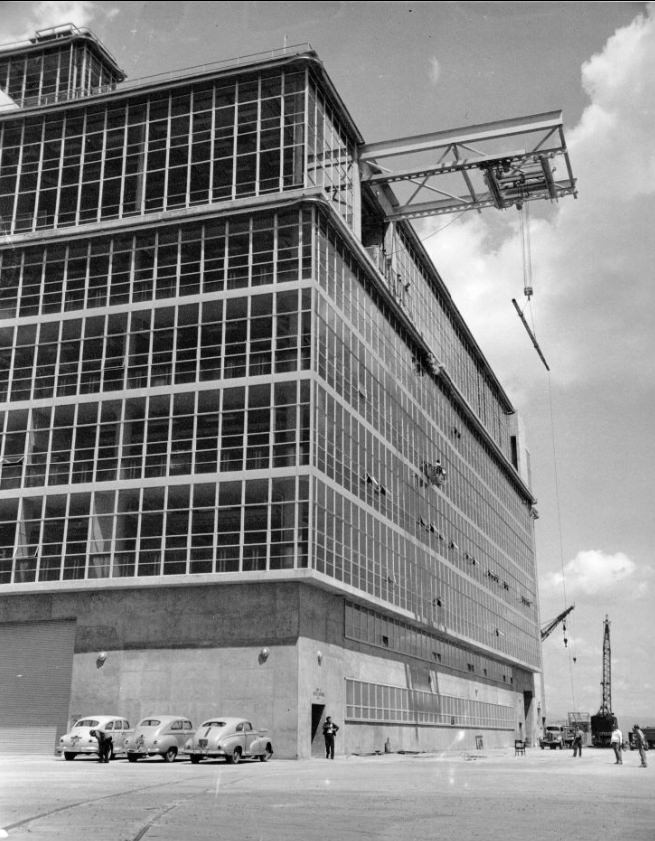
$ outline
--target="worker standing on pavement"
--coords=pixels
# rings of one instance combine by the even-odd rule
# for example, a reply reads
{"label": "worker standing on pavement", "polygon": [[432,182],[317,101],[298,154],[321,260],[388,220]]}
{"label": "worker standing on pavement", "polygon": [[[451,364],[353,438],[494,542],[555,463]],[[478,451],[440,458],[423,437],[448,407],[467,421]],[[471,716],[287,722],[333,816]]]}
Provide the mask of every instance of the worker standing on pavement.
{"label": "worker standing on pavement", "polygon": [[583,736],[584,736],[582,729],[578,727],[575,732],[573,742],[573,755],[574,759],[577,756],[581,757],[582,755]]}
{"label": "worker standing on pavement", "polygon": [[326,758],[334,759],[335,747],[335,740],[336,734],[339,728],[332,720],[330,716],[327,716],[323,728],[323,733],[325,742]]}
{"label": "worker standing on pavement", "polygon": [[646,752],[646,748],[647,746],[645,737],[638,724],[635,724],[633,728],[633,741],[639,752],[641,761],[641,767],[647,767]]}
{"label": "worker standing on pavement", "polygon": [[619,729],[617,725],[612,732],[610,742],[610,744],[614,751],[616,759],[615,764],[623,765],[622,754],[622,748],[623,738],[621,730]]}

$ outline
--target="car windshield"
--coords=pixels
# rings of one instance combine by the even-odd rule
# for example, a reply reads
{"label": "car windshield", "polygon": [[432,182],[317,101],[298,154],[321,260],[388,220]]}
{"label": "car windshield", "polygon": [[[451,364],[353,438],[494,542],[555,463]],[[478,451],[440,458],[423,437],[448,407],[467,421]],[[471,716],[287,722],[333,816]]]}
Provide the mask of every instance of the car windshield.
{"label": "car windshield", "polygon": [[83,719],[76,722],[75,727],[95,727],[99,725],[99,721],[92,719]]}
{"label": "car windshield", "polygon": [[160,725],[162,721],[155,719],[143,719],[139,724],[140,727],[155,727]]}
{"label": "car windshield", "polygon": [[200,726],[205,727],[225,727],[227,722],[219,720],[210,720],[205,722]]}

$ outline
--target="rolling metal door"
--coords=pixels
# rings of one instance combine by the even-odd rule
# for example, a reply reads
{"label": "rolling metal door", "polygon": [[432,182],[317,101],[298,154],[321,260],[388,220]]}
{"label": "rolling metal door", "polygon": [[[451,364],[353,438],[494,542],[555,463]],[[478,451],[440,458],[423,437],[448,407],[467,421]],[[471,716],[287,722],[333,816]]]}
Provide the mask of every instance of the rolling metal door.
{"label": "rolling metal door", "polygon": [[67,724],[71,684],[75,630],[75,620],[51,621],[0,624],[0,754],[21,753],[53,753],[59,735],[64,732]]}

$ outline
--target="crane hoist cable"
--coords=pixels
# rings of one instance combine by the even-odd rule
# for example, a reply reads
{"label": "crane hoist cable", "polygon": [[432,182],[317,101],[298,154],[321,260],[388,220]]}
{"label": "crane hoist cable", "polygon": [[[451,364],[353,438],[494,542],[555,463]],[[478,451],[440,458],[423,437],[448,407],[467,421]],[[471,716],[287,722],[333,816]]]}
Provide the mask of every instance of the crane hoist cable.
{"label": "crane hoist cable", "polygon": [[533,294],[532,265],[529,210],[528,212],[528,203],[523,203],[518,206],[519,213],[523,271],[524,295],[528,299],[523,311],[514,297],[512,303],[530,338],[532,343],[547,371],[551,371],[537,340],[534,328],[534,319],[532,330],[525,316],[524,312],[530,302]]}
{"label": "crane hoist cable", "polygon": [[534,307],[530,308],[533,326],[531,330],[524,313],[530,303],[534,292],[529,211],[528,203],[525,202],[518,206],[520,217],[520,229],[523,270],[524,295],[527,301],[522,311],[515,298],[511,300],[534,346],[548,373],[548,397],[551,434],[557,526],[561,572],[563,607],[562,626],[564,637],[564,644],[568,651],[569,676],[572,708],[576,710],[574,678],[572,666],[578,660],[574,653],[575,633],[571,639],[572,647],[568,649],[565,618],[570,611],[566,607],[568,601],[566,589],[566,578],[562,532],[562,523],[559,488],[559,479],[552,388],[549,366],[538,343],[534,326]]}

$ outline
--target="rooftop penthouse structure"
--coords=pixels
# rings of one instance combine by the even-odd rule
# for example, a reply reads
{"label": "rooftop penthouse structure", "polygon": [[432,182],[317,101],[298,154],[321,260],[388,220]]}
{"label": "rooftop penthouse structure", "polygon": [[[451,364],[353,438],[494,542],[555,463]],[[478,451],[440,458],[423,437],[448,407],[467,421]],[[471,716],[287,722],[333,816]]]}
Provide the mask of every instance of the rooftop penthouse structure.
{"label": "rooftop penthouse structure", "polygon": [[30,42],[0,50],[0,87],[11,101],[0,112],[0,633],[9,675],[32,673],[32,683],[3,678],[0,743],[22,749],[38,727],[52,743],[75,716],[114,710],[133,721],[155,712],[182,712],[196,723],[211,714],[245,714],[274,733],[277,755],[301,758],[321,750],[320,725],[326,713],[343,724],[338,749],[357,753],[380,749],[387,738],[395,750],[507,744],[537,728],[535,677],[541,666],[533,524],[536,515],[523,442],[511,402],[469,331],[410,223],[403,216],[389,180],[380,182],[372,157],[314,50],[305,45],[131,84],[92,33],[65,26],[38,34]]}

